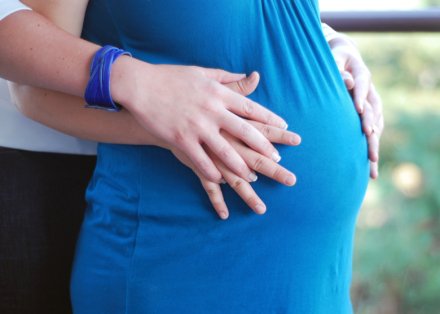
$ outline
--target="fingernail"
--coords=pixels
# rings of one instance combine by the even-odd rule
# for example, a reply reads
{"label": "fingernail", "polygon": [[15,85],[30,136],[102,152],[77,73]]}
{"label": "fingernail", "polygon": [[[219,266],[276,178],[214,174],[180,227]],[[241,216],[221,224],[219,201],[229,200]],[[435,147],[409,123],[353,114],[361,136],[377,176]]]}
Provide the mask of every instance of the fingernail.
{"label": "fingernail", "polygon": [[296,179],[295,176],[291,175],[290,175],[286,178],[285,183],[288,186],[292,186],[296,183]]}
{"label": "fingernail", "polygon": [[365,102],[360,102],[360,109],[362,114],[364,111],[364,106],[365,108],[364,103]]}
{"label": "fingernail", "polygon": [[290,143],[296,145],[294,144],[299,144],[301,142],[301,138],[298,136],[291,136],[290,139]]}
{"label": "fingernail", "polygon": [[227,183],[225,179],[223,177],[220,182],[222,184],[226,184]]}
{"label": "fingernail", "polygon": [[288,128],[288,124],[285,122],[283,122],[283,125],[281,127],[285,130],[289,129]]}
{"label": "fingernail", "polygon": [[266,210],[266,209],[265,205],[261,204],[257,204],[255,208],[256,210],[259,214],[263,214]]}
{"label": "fingernail", "polygon": [[272,156],[273,161],[277,162],[277,163],[281,160],[281,156],[276,152],[273,152],[271,158]]}
{"label": "fingernail", "polygon": [[227,219],[228,217],[228,216],[227,212],[223,211],[222,211],[219,213],[221,218],[223,219]]}
{"label": "fingernail", "polygon": [[247,78],[251,80],[254,80],[256,77],[255,72],[252,72]]}
{"label": "fingernail", "polygon": [[363,103],[361,101],[357,100],[356,100],[355,104],[356,102],[357,106],[359,114],[362,114],[363,112]]}
{"label": "fingernail", "polygon": [[251,172],[248,177],[250,181],[250,182],[254,182],[257,181],[258,177],[256,174]]}

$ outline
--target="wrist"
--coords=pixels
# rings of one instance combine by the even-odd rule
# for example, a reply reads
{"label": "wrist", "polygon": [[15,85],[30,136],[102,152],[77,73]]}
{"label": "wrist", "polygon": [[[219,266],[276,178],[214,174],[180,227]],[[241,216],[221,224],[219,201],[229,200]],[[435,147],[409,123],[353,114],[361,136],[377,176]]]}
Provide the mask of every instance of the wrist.
{"label": "wrist", "polygon": [[121,56],[113,65],[113,67],[110,79],[111,95],[114,101],[120,104],[130,112],[137,112],[136,107],[139,103],[139,97],[138,95],[140,90],[149,87],[145,83],[145,78],[149,77],[151,72],[150,69],[152,65],[149,64],[128,56]]}
{"label": "wrist", "polygon": [[124,55],[132,55],[128,52],[110,45],[102,46],[94,55],[90,67],[90,77],[85,90],[84,97],[86,101],[86,107],[89,108],[102,109],[107,111],[116,112],[121,110],[121,106],[115,102],[111,94],[111,90],[110,81],[113,64],[118,58]]}

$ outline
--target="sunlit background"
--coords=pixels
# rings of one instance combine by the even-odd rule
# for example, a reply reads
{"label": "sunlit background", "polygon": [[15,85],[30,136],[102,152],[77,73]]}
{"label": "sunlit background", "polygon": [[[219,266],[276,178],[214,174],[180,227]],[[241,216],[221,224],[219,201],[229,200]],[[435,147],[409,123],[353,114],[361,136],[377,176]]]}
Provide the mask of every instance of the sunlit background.
{"label": "sunlit background", "polygon": [[[440,314],[440,33],[375,33],[363,34],[349,34],[354,38],[373,74],[373,78],[383,98],[386,127],[381,146],[380,179],[371,183],[358,221],[356,237],[352,297],[356,314]],[[347,1],[323,0],[319,2],[322,10],[409,10],[440,6],[440,1],[355,0]]]}

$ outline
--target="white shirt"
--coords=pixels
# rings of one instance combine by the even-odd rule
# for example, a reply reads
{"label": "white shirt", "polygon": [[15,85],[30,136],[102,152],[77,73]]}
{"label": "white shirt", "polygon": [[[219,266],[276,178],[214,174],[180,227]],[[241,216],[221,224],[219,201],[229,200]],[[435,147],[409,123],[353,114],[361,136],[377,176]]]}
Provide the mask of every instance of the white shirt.
{"label": "white shirt", "polygon": [[96,143],[79,139],[62,133],[49,128],[39,123],[29,119],[22,115],[10,100],[9,91],[7,87],[6,81],[0,78],[0,146],[19,149],[42,152],[47,152],[90,155],[96,154]]}
{"label": "white shirt", "polygon": [[24,5],[24,4],[17,0],[2,0],[1,4],[0,5],[0,20],[11,14],[20,10],[30,10],[30,8]]}
{"label": "white shirt", "polygon": [[[31,120],[22,115],[11,101],[6,81],[0,78],[0,146],[12,148],[42,152],[48,152],[63,153],[92,155],[96,154],[96,143],[79,139],[59,132]],[[0,20],[11,14],[20,10],[31,10],[18,0],[1,0],[0,5]]]}

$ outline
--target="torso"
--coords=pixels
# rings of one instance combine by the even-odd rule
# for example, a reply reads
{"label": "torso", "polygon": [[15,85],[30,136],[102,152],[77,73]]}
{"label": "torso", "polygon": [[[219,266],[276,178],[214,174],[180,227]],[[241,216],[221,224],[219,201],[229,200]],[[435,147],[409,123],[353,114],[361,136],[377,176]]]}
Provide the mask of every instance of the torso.
{"label": "torso", "polygon": [[[200,314],[207,306],[217,308],[220,313],[350,313],[349,291],[353,229],[358,210],[364,194],[368,178],[368,166],[366,144],[355,109],[340,77],[320,28],[319,13],[316,1],[258,0],[237,1],[233,0],[211,1],[202,0],[91,1],[86,19],[84,36],[101,44],[112,44],[129,50],[136,57],[152,63],[167,63],[221,68],[239,73],[257,70],[261,75],[261,83],[252,98],[285,118],[292,130],[300,134],[303,141],[299,147],[279,147],[282,158],[281,163],[297,175],[297,186],[289,188],[262,177],[253,186],[269,208],[265,216],[257,216],[227,187],[222,188],[232,216],[225,223],[217,218],[196,176],[169,153],[161,148],[112,145],[100,145],[98,166],[88,193],[89,211],[84,230],[91,230],[106,225],[132,245],[125,258],[129,265],[125,268],[127,296],[123,303],[136,314],[138,309],[152,312],[171,313],[191,300],[201,303]],[[162,298],[181,293],[171,305]],[[220,288],[224,302],[215,298]]]}

